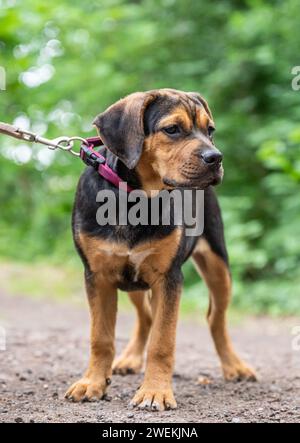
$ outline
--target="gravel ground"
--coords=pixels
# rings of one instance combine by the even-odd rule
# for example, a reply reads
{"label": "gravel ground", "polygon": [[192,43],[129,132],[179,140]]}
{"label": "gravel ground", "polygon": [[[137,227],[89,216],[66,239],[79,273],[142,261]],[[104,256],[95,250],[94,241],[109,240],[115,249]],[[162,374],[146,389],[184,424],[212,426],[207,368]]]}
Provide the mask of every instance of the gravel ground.
{"label": "gravel ground", "polygon": [[[71,304],[42,301],[8,295],[0,293],[0,325],[6,329],[7,340],[6,351],[0,351],[0,422],[174,422],[182,422],[300,422],[300,351],[292,350],[292,328],[300,324],[300,319],[245,319],[242,324],[231,328],[234,342],[242,357],[255,367],[259,376],[259,383],[224,383],[211,340],[204,324],[193,319],[184,319],[179,324],[174,385],[178,406],[178,410],[159,413],[132,410],[127,404],[142,380],[142,375],[114,376],[107,400],[96,403],[73,404],[64,400],[63,395],[70,383],[80,377],[86,365],[88,354],[88,338],[89,322],[87,309]],[[117,337],[117,351],[123,348],[130,334],[133,322],[132,315],[120,313],[118,318]],[[195,384],[199,376],[208,377],[212,382],[207,385]]]}

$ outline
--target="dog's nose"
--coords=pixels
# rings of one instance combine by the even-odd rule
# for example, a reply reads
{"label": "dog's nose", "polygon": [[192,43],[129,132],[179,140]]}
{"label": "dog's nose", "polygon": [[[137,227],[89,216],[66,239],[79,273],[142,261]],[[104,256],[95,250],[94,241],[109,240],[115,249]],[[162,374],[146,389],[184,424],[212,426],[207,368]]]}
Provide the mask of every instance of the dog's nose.
{"label": "dog's nose", "polygon": [[223,158],[223,156],[221,152],[215,149],[213,150],[210,149],[203,152],[201,152],[201,157],[205,163],[209,164],[210,165],[215,165],[220,164]]}

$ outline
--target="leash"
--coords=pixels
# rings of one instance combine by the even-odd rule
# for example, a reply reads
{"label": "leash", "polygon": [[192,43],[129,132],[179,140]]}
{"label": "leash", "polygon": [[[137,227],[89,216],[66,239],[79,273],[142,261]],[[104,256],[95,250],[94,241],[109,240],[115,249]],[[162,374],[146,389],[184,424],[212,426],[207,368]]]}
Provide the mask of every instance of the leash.
{"label": "leash", "polygon": [[[101,146],[106,147],[99,136],[91,137],[86,139],[76,136],[71,137],[63,136],[53,139],[48,139],[32,132],[17,127],[0,121],[0,133],[21,140],[32,143],[36,143],[44,145],[48,147],[48,149],[57,150],[57,149],[68,152],[72,155],[81,159],[86,165],[91,166],[106,180],[115,186],[130,193],[133,189],[119,177],[116,172],[107,165],[106,158],[93,148]],[[78,153],[73,149],[76,142],[80,142],[80,149]]]}

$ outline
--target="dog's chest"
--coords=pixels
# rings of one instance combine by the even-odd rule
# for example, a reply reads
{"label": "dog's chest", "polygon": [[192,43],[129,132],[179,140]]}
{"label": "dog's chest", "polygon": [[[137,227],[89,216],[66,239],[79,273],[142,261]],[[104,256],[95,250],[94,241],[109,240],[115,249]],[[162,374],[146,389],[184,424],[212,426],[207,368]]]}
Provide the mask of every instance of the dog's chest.
{"label": "dog's chest", "polygon": [[170,235],[164,238],[144,242],[132,247],[125,243],[116,242],[90,237],[84,234],[79,235],[80,245],[88,261],[91,271],[115,284],[122,290],[146,289],[154,283],[157,279],[161,278],[167,273],[178,250],[181,236],[181,230],[175,229]]}

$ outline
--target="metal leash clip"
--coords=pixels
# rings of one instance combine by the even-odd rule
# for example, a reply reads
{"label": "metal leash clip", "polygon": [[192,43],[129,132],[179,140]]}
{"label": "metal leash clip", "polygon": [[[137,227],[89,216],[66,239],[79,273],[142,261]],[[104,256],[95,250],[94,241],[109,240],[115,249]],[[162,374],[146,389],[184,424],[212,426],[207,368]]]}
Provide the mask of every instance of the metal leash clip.
{"label": "metal leash clip", "polygon": [[82,145],[83,144],[87,144],[87,141],[81,137],[76,136],[72,137],[63,136],[53,139],[48,139],[29,131],[17,128],[16,132],[20,134],[20,137],[24,140],[29,142],[42,144],[53,150],[59,149],[61,150],[70,152],[74,156],[79,157],[80,153],[73,150],[74,145],[76,141],[80,141]]}
{"label": "metal leash clip", "polygon": [[70,152],[73,156],[80,157],[80,152],[76,152],[73,148],[76,141],[80,142],[81,146],[83,145],[88,146],[89,142],[85,139],[81,137],[76,136],[72,137],[63,136],[53,139],[48,139],[44,137],[38,135],[30,131],[19,128],[13,125],[8,124],[0,121],[0,133],[22,140],[33,143],[37,143],[42,144],[53,150],[59,149],[61,150]]}

